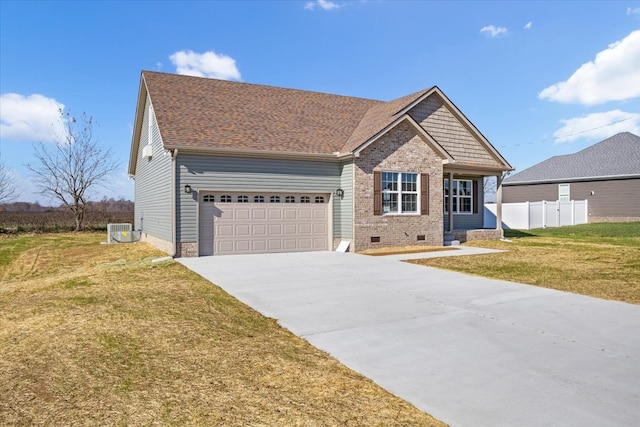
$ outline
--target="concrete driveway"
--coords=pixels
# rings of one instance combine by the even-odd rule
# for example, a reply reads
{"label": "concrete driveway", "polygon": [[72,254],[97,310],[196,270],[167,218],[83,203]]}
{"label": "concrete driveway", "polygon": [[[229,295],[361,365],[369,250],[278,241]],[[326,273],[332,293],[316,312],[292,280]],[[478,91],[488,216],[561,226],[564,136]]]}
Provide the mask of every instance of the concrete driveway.
{"label": "concrete driveway", "polygon": [[[640,306],[603,300],[536,287],[476,277],[400,262],[395,258],[376,257],[330,252],[315,252],[192,258],[183,258],[178,261],[265,315],[279,320],[281,325],[402,398],[452,426],[580,426],[640,426]],[[452,257],[451,262],[464,262],[464,257]]]}

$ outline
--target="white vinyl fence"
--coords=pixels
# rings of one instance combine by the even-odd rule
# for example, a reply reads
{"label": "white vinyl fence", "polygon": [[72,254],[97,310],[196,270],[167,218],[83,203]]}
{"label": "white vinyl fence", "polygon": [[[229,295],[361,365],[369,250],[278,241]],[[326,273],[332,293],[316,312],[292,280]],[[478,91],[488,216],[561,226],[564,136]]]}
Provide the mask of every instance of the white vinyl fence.
{"label": "white vinyl fence", "polygon": [[[579,224],[583,224],[588,222],[588,207],[587,200],[582,200],[576,201],[572,200],[567,202],[553,201],[549,201],[514,203],[502,203],[502,226],[506,229],[528,229],[574,225]],[[496,219],[497,205],[494,203],[484,205],[484,228],[492,228],[496,227]]]}

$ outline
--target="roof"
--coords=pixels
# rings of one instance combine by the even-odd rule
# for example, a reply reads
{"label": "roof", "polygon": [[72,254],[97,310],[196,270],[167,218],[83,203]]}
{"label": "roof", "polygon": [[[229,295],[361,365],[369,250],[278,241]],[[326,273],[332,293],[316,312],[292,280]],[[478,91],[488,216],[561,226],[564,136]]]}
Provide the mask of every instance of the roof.
{"label": "roof", "polygon": [[503,183],[505,185],[566,181],[627,177],[640,176],[640,136],[627,132],[619,133],[596,144],[570,155],[555,156],[533,166],[505,179]]}
{"label": "roof", "polygon": [[458,118],[498,162],[490,167],[507,170],[512,168],[479,132],[436,86],[416,92],[388,102],[361,98],[245,83],[148,71],[142,71],[128,173],[134,174],[146,98],[150,99],[165,149],[198,152],[220,151],[256,155],[298,156],[332,158],[353,155],[400,122],[408,121],[422,138],[446,161],[456,162],[437,141],[408,114],[409,109],[434,94],[444,101]]}
{"label": "roof", "polygon": [[166,148],[232,148],[238,150],[248,150],[290,152],[301,152],[309,154],[331,154],[340,150],[367,111],[381,101],[229,81],[144,71],[143,79],[152,102],[160,131]]}

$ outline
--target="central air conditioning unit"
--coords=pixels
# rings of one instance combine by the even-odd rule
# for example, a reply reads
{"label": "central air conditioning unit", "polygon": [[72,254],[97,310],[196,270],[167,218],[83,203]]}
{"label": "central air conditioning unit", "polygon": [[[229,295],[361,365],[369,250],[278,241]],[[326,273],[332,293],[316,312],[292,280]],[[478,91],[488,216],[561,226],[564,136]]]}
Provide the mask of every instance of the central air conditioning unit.
{"label": "central air conditioning unit", "polygon": [[121,242],[123,237],[131,234],[132,229],[132,225],[128,223],[111,223],[107,225],[107,242],[108,244]]}

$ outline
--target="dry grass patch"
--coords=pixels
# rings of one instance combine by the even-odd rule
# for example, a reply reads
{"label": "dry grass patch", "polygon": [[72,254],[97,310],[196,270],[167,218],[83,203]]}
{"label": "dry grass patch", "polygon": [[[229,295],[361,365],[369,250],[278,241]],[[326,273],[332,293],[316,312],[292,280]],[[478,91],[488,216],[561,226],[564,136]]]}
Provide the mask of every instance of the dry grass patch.
{"label": "dry grass patch", "polygon": [[452,250],[456,250],[456,248],[449,247],[435,246],[429,246],[411,245],[407,246],[385,247],[368,249],[363,251],[359,251],[358,253],[361,254],[373,256],[381,256],[388,255],[405,254],[435,252],[445,251]]}
{"label": "dry grass patch", "polygon": [[144,244],[99,246],[102,234],[65,234],[4,237],[0,245],[0,425],[215,425],[236,426],[257,425],[344,426],[395,425],[436,426],[444,425],[349,369],[222,291],[175,262],[152,264],[151,259],[165,255]]}
{"label": "dry grass patch", "polygon": [[[473,246],[500,249],[506,252],[464,257],[464,262],[452,263],[450,259],[441,258],[409,261],[418,264],[455,270],[461,272],[534,285],[606,299],[616,300],[640,305],[640,223],[623,225],[612,224],[608,225],[595,224],[591,227],[557,229],[551,230],[534,230],[527,233],[512,233],[521,236],[512,238],[511,242],[491,241],[474,241],[466,244]],[[619,233],[613,232],[619,228],[623,231]]]}

